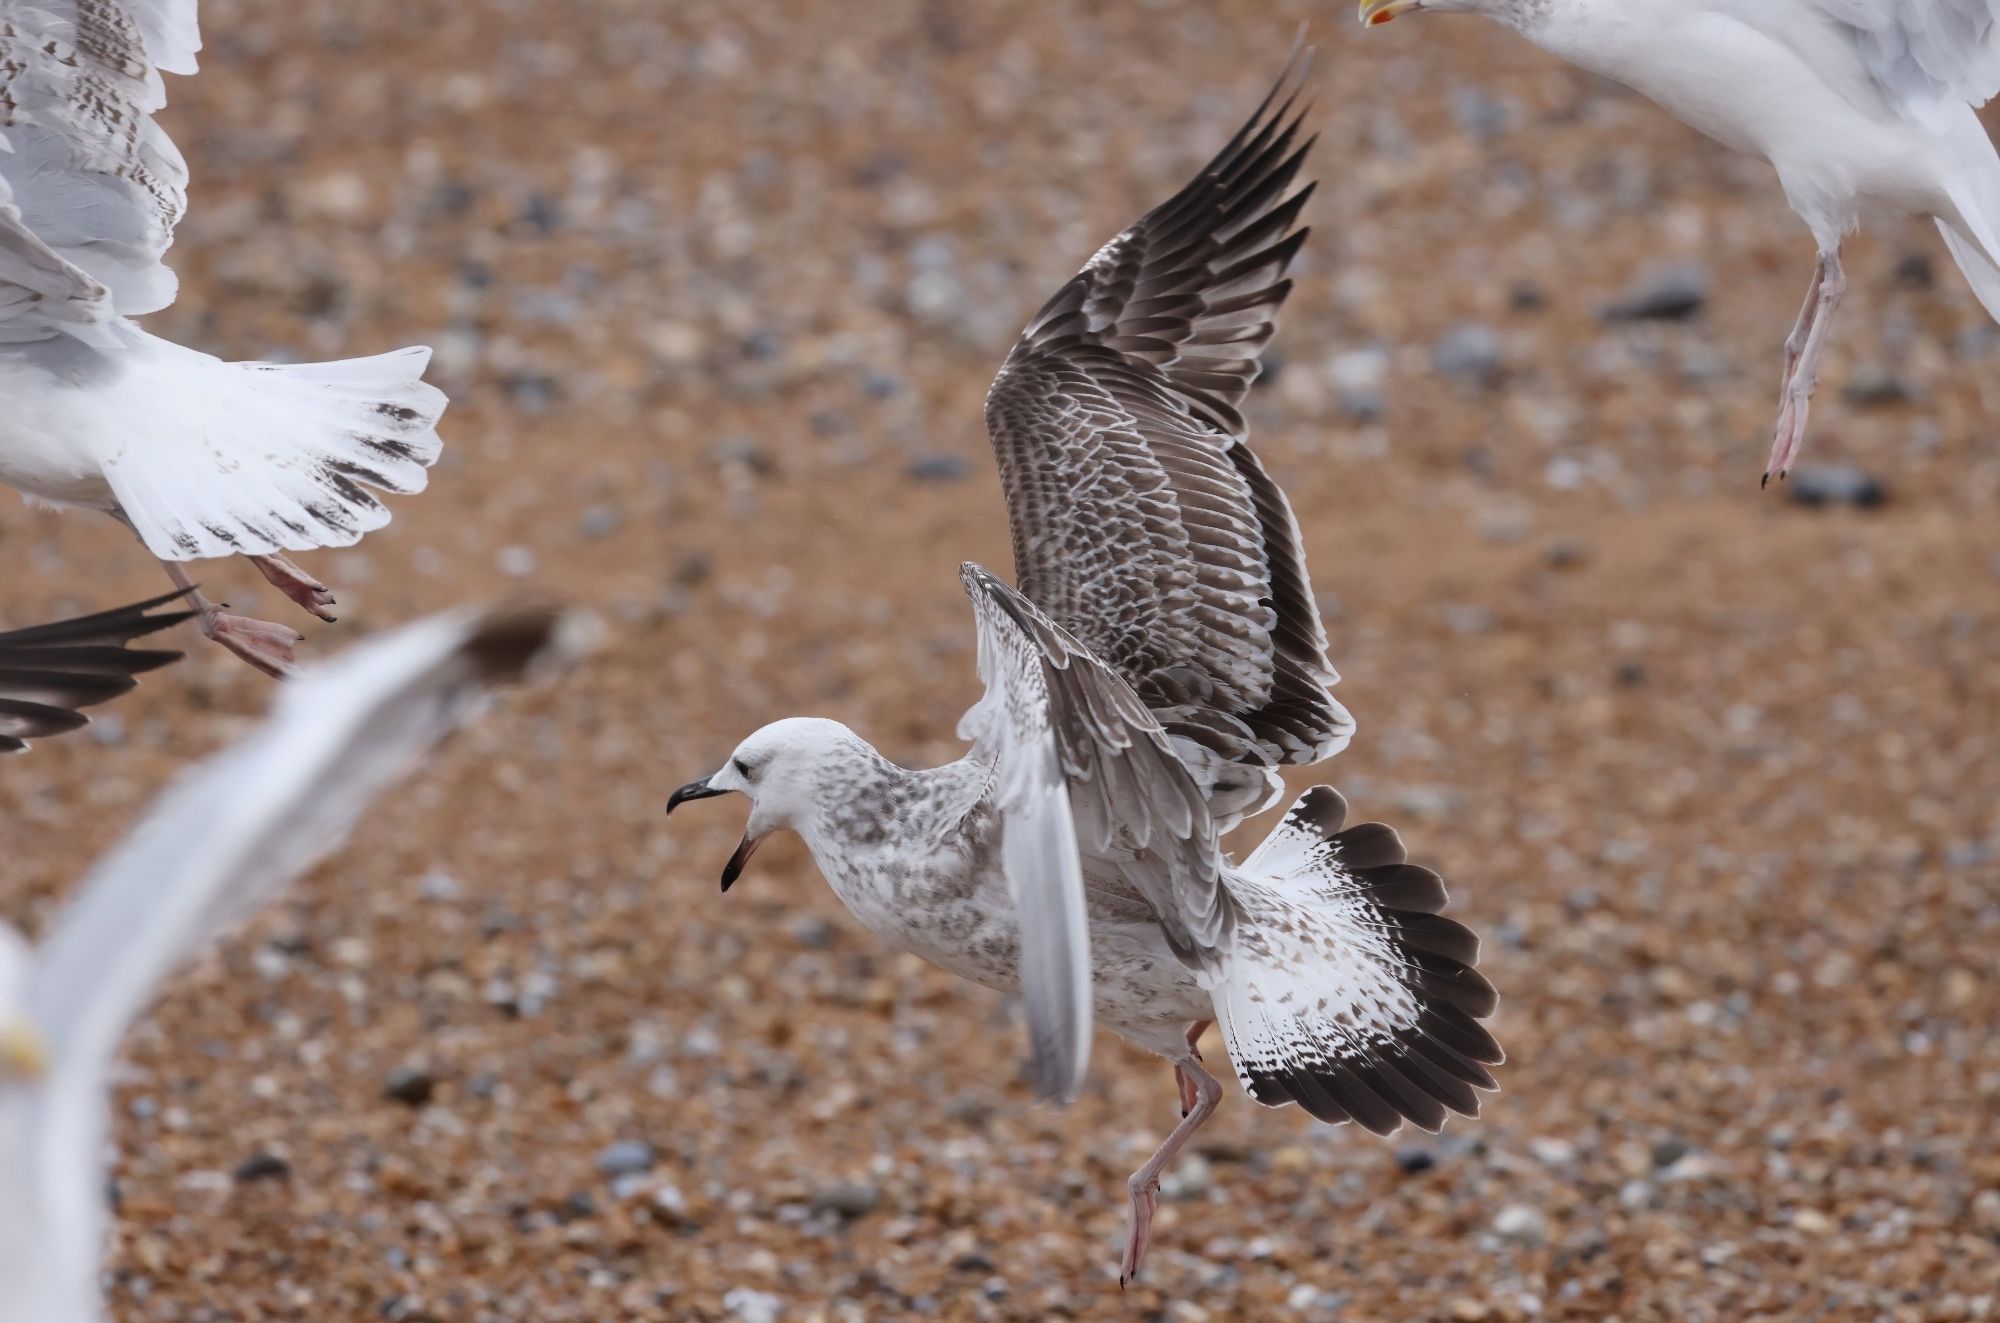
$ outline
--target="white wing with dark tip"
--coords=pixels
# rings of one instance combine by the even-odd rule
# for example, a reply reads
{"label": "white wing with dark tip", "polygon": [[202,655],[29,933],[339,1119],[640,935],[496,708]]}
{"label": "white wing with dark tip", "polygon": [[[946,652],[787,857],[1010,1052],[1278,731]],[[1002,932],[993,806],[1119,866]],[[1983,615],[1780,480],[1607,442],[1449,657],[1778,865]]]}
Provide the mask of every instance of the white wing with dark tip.
{"label": "white wing with dark tip", "polygon": [[158,608],[183,599],[177,592],[119,608],[0,634],[0,754],[25,752],[28,740],[68,732],[89,723],[81,709],[112,700],[137,686],[137,676],[181,659],[179,651],[128,647],[133,640],[179,624],[195,615],[189,610],[158,612]]}
{"label": "white wing with dark tip", "polygon": [[[28,991],[29,1010],[51,1046],[47,1079],[28,1098],[0,1096],[8,1121],[24,1126],[34,1171],[11,1174],[0,1190],[0,1237],[34,1236],[38,1274],[0,1273],[0,1318],[95,1318],[96,1283],[102,1254],[107,1086],[119,1040],[176,967],[338,844],[372,799],[473,711],[490,687],[571,659],[587,640],[587,622],[551,609],[440,616],[363,645],[285,685],[269,719],[248,738],[185,775],[158,800],[137,829],[91,871],[41,947]],[[73,1307],[51,1313],[51,1301]]]}
{"label": "white wing with dark tip", "polygon": [[1301,139],[1303,62],[1297,57],[1256,113],[1191,184],[1110,242],[1039,311],[1001,368],[987,399],[987,423],[1006,494],[1021,592],[1126,681],[1193,757],[1265,767],[1322,760],[1346,745],[1353,722],[1327,690],[1336,680],[1289,503],[1249,448],[1241,408],[1290,285],[1286,272],[1307,232],[1296,223],[1312,188],[1297,182],[1311,139]]}

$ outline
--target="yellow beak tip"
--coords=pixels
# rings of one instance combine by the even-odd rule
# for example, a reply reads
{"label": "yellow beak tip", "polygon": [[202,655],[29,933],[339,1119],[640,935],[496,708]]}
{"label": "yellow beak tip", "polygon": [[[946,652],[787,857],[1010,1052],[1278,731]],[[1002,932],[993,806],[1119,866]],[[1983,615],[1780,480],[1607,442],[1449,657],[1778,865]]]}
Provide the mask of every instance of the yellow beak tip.
{"label": "yellow beak tip", "polygon": [[40,1036],[31,1026],[23,1024],[0,1030],[0,1067],[5,1067],[7,1072],[26,1078],[37,1078],[45,1073],[47,1066],[46,1048]]}

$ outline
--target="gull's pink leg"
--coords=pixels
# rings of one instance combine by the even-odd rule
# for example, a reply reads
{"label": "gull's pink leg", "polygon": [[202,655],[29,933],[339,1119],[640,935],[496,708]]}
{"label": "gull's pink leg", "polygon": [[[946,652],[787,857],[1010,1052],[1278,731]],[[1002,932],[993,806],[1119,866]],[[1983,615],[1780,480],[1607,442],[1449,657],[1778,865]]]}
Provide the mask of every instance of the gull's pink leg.
{"label": "gull's pink leg", "polygon": [[[1174,1068],[1175,1079],[1179,1093],[1181,1114],[1185,1119],[1197,1102],[1195,1082],[1176,1064]],[[1197,1045],[1200,1038],[1212,1021],[1201,1020],[1192,1023],[1186,1033],[1189,1050],[1193,1058],[1198,1061],[1202,1059]]]}
{"label": "gull's pink leg", "polygon": [[1781,381],[1781,391],[1788,385],[1793,375],[1813,324],[1826,271],[1826,261],[1823,253],[1816,256],[1813,278],[1806,294],[1804,303],[1784,346],[1785,363]]}
{"label": "gull's pink leg", "polygon": [[267,555],[253,555],[248,557],[269,582],[306,611],[323,621],[332,622],[337,618],[326,610],[336,601],[327,588],[281,553],[272,553]]}
{"label": "gull's pink leg", "polygon": [[1836,307],[1844,293],[1845,279],[1838,245],[1832,251],[1821,254],[1809,319],[1802,312],[1805,334],[1794,359],[1790,341],[1786,342],[1789,371],[1783,388],[1774,444],[1763,480],[1766,484],[1774,472],[1781,480],[1787,475],[1803,443],[1811,396],[1817,383],[1820,362]]}
{"label": "gull's pink leg", "polygon": [[296,631],[283,626],[226,613],[198,591],[185,571],[176,562],[162,561],[162,565],[177,588],[186,594],[189,602],[199,613],[199,623],[204,635],[261,671],[276,678],[285,678],[294,672],[293,647],[304,638]]}
{"label": "gull's pink leg", "polygon": [[1191,1048],[1189,1057],[1175,1063],[1179,1078],[1192,1081],[1195,1091],[1193,1106],[1152,1157],[1127,1181],[1129,1198],[1128,1235],[1120,1273],[1121,1288],[1136,1278],[1150,1239],[1151,1223],[1156,1210],[1160,1175],[1192,1135],[1216,1111],[1221,1095],[1221,1085],[1198,1064]]}

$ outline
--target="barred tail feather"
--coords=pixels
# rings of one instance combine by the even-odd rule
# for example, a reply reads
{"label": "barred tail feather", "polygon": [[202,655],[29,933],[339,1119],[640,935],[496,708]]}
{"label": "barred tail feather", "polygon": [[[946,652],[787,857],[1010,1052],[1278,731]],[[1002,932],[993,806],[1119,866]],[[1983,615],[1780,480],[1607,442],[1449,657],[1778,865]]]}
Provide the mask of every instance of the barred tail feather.
{"label": "barred tail feather", "polygon": [[162,559],[181,560],[349,545],[390,519],[389,511],[368,489],[407,495],[423,490],[442,445],[434,427],[446,404],[444,394],[421,380],[431,352],[420,346],[362,359],[310,364],[227,363],[150,336],[139,336],[111,399],[117,414],[105,431],[118,439],[102,464],[118,506],[149,549]]}
{"label": "barred tail feather", "polygon": [[1353,1121],[1376,1134],[1390,1134],[1406,1120],[1434,1133],[1451,1113],[1478,1115],[1481,1091],[1498,1088],[1489,1068],[1505,1056],[1479,1020],[1493,1013],[1498,995],[1476,969],[1479,939],[1463,925],[1439,915],[1447,896],[1438,874],[1409,864],[1398,834],[1380,823],[1366,823],[1344,830],[1346,802],[1332,787],[1318,786],[1300,796],[1277,829],[1230,879],[1243,916],[1214,993],[1217,1014],[1240,1082],[1253,1099],[1272,1107],[1295,1102],[1323,1122]]}

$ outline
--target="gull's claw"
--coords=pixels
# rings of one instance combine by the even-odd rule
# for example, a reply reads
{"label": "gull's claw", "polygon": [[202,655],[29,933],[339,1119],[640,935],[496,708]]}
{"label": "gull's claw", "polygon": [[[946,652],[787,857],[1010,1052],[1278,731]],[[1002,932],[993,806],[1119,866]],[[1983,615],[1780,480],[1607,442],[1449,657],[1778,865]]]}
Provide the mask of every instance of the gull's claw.
{"label": "gull's claw", "polygon": [[326,609],[336,602],[326,586],[280,553],[248,557],[269,582],[303,609],[323,621],[332,622],[337,618]]}
{"label": "gull's claw", "polygon": [[265,674],[282,679],[296,673],[294,649],[304,636],[292,628],[231,614],[218,610],[202,622],[205,635]]}

